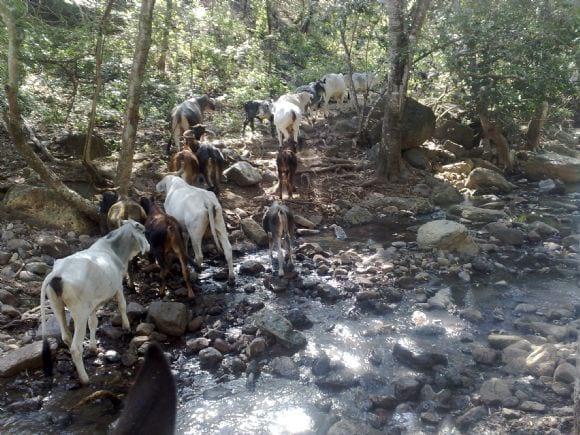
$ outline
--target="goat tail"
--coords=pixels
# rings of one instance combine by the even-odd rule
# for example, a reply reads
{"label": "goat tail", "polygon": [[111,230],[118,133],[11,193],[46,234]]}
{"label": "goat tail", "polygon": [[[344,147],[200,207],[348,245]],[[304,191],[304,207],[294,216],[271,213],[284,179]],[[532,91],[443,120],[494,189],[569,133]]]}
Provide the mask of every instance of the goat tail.
{"label": "goat tail", "polygon": [[282,238],[286,237],[284,236],[289,236],[289,228],[287,216],[282,210],[278,210],[278,219],[282,228]]}
{"label": "goat tail", "polygon": [[297,119],[297,115],[295,111],[293,110],[291,111],[292,115],[292,120],[294,123]]}
{"label": "goat tail", "polygon": [[218,219],[217,214],[219,211],[218,207],[214,204],[211,204],[211,207],[208,208],[209,220],[211,233],[215,243],[218,250],[218,251],[223,252],[223,249],[217,236],[216,227],[216,220]]}
{"label": "goat tail", "polygon": [[46,290],[52,281],[47,278],[43,283],[41,289],[40,303],[41,319],[41,331],[43,343],[42,350],[42,358],[44,377],[52,379],[53,375],[53,369],[52,354],[51,350],[50,345],[46,337],[46,315],[45,310],[46,294]]}

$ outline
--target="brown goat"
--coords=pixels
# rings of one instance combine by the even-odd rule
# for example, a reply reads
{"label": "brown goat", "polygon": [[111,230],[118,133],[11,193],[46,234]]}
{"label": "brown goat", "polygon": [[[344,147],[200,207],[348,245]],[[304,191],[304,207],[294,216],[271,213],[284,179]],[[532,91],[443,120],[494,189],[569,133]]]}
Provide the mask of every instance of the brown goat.
{"label": "brown goat", "polygon": [[186,182],[191,185],[195,185],[197,181],[200,171],[199,162],[194,152],[185,146],[182,150],[174,154],[171,160],[169,168],[171,172],[183,171],[183,177]]}
{"label": "brown goat", "polygon": [[145,223],[145,235],[150,244],[150,251],[160,268],[161,281],[160,295],[164,297],[166,286],[166,278],[170,272],[171,262],[171,254],[173,253],[179,260],[183,277],[188,291],[188,298],[194,298],[194,292],[189,281],[190,276],[187,266],[187,257],[180,227],[176,219],[162,211],[160,207],[156,204],[153,197],[150,198],[142,197],[140,201],[141,205],[147,214],[147,219]]}
{"label": "brown goat", "polygon": [[291,138],[286,142],[284,147],[280,148],[276,159],[279,183],[278,182],[280,199],[282,199],[283,193],[283,187],[285,186],[289,197],[292,198],[294,187],[293,183],[298,164],[296,153],[296,144]]}

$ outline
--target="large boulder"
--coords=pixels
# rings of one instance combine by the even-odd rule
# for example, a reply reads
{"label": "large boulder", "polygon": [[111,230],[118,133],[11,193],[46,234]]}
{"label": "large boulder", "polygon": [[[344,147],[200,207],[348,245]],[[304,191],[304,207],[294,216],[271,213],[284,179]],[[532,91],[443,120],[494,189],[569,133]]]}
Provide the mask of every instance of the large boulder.
{"label": "large boulder", "polygon": [[258,224],[253,218],[249,217],[241,220],[241,227],[245,235],[258,246],[263,247],[268,246],[268,238],[267,234],[260,224]]}
{"label": "large boulder", "polygon": [[[38,341],[24,346],[18,349],[10,351],[0,357],[0,377],[8,377],[13,376],[24,370],[41,368],[43,364],[42,357],[42,353],[43,341]],[[51,340],[50,345],[53,350],[57,348],[56,343]]]}
{"label": "large boulder", "polygon": [[148,321],[155,323],[157,330],[167,335],[174,336],[180,336],[184,334],[186,330],[188,322],[188,313],[186,305],[182,303],[176,302],[154,301],[150,306],[148,312]]}
{"label": "large boulder", "polygon": [[442,183],[437,185],[436,185],[431,194],[430,199],[435,205],[440,206],[446,206],[452,204],[456,204],[461,203],[464,199],[464,197],[458,189],[453,186],[449,184]]}
{"label": "large boulder", "polygon": [[502,243],[510,245],[520,246],[524,243],[526,235],[525,236],[524,232],[516,228],[509,228],[506,224],[499,222],[493,222],[485,226],[485,228],[489,233],[489,234],[502,242]]}
{"label": "large boulder", "polygon": [[507,407],[513,399],[511,392],[511,383],[505,381],[497,378],[493,378],[484,382],[481,387],[479,393],[482,402],[492,406],[501,404]]}
{"label": "large boulder", "polygon": [[9,209],[19,213],[23,218],[28,216],[39,224],[45,226],[56,227],[84,234],[92,232],[95,228],[95,224],[67,202],[53,190],[45,188],[25,185],[14,185],[6,194],[3,201],[3,205]]}
{"label": "large boulder", "polygon": [[303,347],[306,345],[307,341],[303,334],[295,330],[290,322],[284,317],[272,310],[267,308],[264,308],[257,313],[252,317],[254,325],[266,333],[272,336],[283,346],[289,349],[295,350]]}
{"label": "large boulder", "polygon": [[555,178],[559,179],[565,183],[575,183],[580,182],[580,159],[551,152],[539,153],[521,152],[517,154],[519,167],[525,175],[527,177],[532,180],[540,180],[548,178]]}
{"label": "large boulder", "polygon": [[466,149],[470,149],[473,148],[473,142],[475,133],[471,128],[467,126],[452,120],[445,120],[437,126],[435,133],[435,137],[443,141],[448,140],[461,145]]}
{"label": "large boulder", "polygon": [[[427,140],[432,137],[435,131],[435,116],[431,108],[420,103],[413,99],[408,97],[406,101],[402,129],[402,150],[419,147]],[[372,143],[380,142],[382,135],[382,124],[383,112],[379,110],[372,113],[371,117],[374,121],[374,125],[371,129],[370,135]],[[384,100],[378,102],[378,107],[384,107]]]}
{"label": "large boulder", "polygon": [[425,249],[430,249],[435,248],[445,250],[454,251],[469,255],[476,255],[479,249],[468,234],[467,228],[463,225],[453,221],[445,220],[434,220],[423,225],[418,229],[417,242],[420,248]]}
{"label": "large boulder", "polygon": [[236,163],[226,170],[224,174],[228,179],[234,182],[240,186],[245,187],[251,186],[259,184],[262,180],[262,176],[259,170],[248,163],[243,161],[241,161]]}
{"label": "large boulder", "polygon": [[479,193],[510,193],[515,187],[512,183],[508,182],[502,175],[492,170],[480,167],[479,167],[472,170],[467,179],[466,183],[466,187],[473,189]]}
{"label": "large boulder", "polygon": [[[60,151],[71,156],[78,157],[83,157],[83,152],[87,137],[86,133],[67,133],[58,138],[56,141]],[[91,141],[91,158],[93,159],[110,155],[112,153],[108,148],[104,139],[93,133]]]}

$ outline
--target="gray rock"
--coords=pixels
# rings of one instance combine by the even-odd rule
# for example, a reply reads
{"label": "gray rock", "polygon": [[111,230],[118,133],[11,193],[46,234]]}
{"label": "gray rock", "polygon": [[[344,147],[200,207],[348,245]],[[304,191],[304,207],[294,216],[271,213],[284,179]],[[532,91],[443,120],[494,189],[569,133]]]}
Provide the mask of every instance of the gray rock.
{"label": "gray rock", "polygon": [[210,343],[210,339],[203,337],[198,337],[196,338],[187,340],[186,343],[186,347],[189,352],[193,353],[197,353],[202,350],[209,347]]}
{"label": "gray rock", "polygon": [[449,213],[454,216],[465,219],[475,222],[493,222],[502,219],[506,219],[509,217],[503,211],[486,209],[469,205],[454,205],[449,209]]}
{"label": "gray rock", "polygon": [[156,325],[156,329],[162,333],[172,336],[180,336],[184,334],[186,330],[188,322],[188,313],[186,305],[182,303],[176,302],[154,301],[150,306],[148,312],[148,320],[152,322]]}
{"label": "gray rock", "polygon": [[135,331],[135,335],[140,336],[149,336],[154,330],[154,325],[150,323],[139,323],[136,328]]}
{"label": "gray rock", "polygon": [[507,227],[504,223],[497,222],[493,222],[485,226],[485,229],[494,237],[499,240],[503,243],[510,245],[521,246],[525,240],[525,236],[524,232],[520,230],[515,228],[511,228]]}
{"label": "gray rock", "polygon": [[553,152],[539,153],[519,152],[517,155],[517,164],[528,179],[533,180],[541,180],[547,178],[559,179],[566,183],[575,183],[580,182],[580,159],[575,157],[561,155]]}
{"label": "gray rock", "polygon": [[405,377],[400,377],[395,380],[394,385],[395,397],[399,402],[403,402],[415,400],[419,395],[420,392],[423,385],[418,378],[411,376],[403,376]]}
{"label": "gray rock", "polygon": [[241,227],[246,237],[252,241],[260,247],[268,247],[268,237],[265,231],[260,224],[258,224],[252,217],[248,217],[241,220]]}
{"label": "gray rock", "polygon": [[128,303],[127,308],[127,315],[131,323],[132,322],[142,319],[144,315],[145,315],[147,310],[141,304],[132,301]]}
{"label": "gray rock", "polygon": [[499,354],[496,350],[492,349],[482,346],[476,346],[478,345],[472,347],[472,356],[474,360],[478,363],[486,365],[493,365],[497,362],[499,358]]}
{"label": "gray rock", "polygon": [[[9,351],[0,357],[0,377],[10,377],[15,375],[24,370],[31,369],[29,370],[37,369],[42,367],[42,341],[38,341],[24,346],[18,349]],[[49,341],[52,351],[56,349],[56,342],[52,341]]]}
{"label": "gray rock", "polygon": [[294,309],[289,310],[287,314],[286,313],[286,318],[290,321],[293,327],[299,330],[307,329],[313,326],[313,322],[307,317],[301,309],[297,308],[292,308]]}
{"label": "gray rock", "polygon": [[212,347],[207,347],[209,348],[202,349],[199,353],[200,367],[207,369],[213,369],[217,368],[223,359],[223,355],[216,349]]}
{"label": "gray rock", "polygon": [[445,250],[455,251],[469,255],[476,255],[479,250],[477,246],[470,237],[465,226],[456,222],[445,220],[436,220],[427,223],[419,227],[417,235],[417,243],[421,249],[431,249],[433,248]]}
{"label": "gray rock", "polygon": [[466,187],[476,190],[479,193],[510,193],[515,187],[512,183],[508,182],[503,176],[495,171],[488,169],[479,167],[472,170],[466,181]]}
{"label": "gray rock", "polygon": [[520,404],[519,409],[520,409],[527,412],[531,412],[544,413],[546,410],[546,406],[543,404],[538,402],[530,401],[525,401]]}
{"label": "gray rock", "polygon": [[479,392],[482,402],[489,406],[500,405],[498,404],[505,405],[512,397],[511,388],[509,383],[501,379],[493,378],[489,380],[486,380],[482,385]]}
{"label": "gray rock", "polygon": [[520,373],[526,369],[526,360],[532,349],[531,344],[526,340],[520,340],[515,343],[511,344],[503,349],[502,354],[502,362],[507,365],[506,370],[516,373]]}
{"label": "gray rock", "polygon": [[312,373],[316,376],[323,376],[330,372],[331,368],[331,360],[326,354],[322,354],[322,355],[316,358],[313,363],[312,368]]}
{"label": "gray rock", "polygon": [[528,314],[537,312],[537,308],[535,305],[524,303],[520,303],[515,307],[514,312],[519,313],[524,313]]}
{"label": "gray rock", "polygon": [[273,373],[281,377],[291,379],[299,379],[299,370],[298,368],[292,359],[286,356],[274,358],[269,364]]}
{"label": "gray rock", "polygon": [[257,337],[251,341],[247,348],[247,352],[248,356],[253,357],[259,356],[259,355],[263,354],[266,348],[266,342],[264,338],[262,337]]}
{"label": "gray rock", "polygon": [[447,366],[448,363],[447,356],[433,348],[428,350],[421,348],[413,348],[406,342],[397,342],[393,349],[393,357],[404,364],[419,369],[430,369],[436,365],[440,365]]}
{"label": "gray rock", "polygon": [[569,363],[565,362],[557,367],[554,373],[554,379],[558,381],[568,384],[573,384],[575,381],[577,375],[578,375],[576,367]]}
{"label": "gray rock", "polygon": [[107,350],[104,355],[106,361],[110,363],[116,363],[121,361],[121,355],[115,350]]}
{"label": "gray rock", "polygon": [[343,218],[346,224],[353,226],[360,225],[369,223],[373,220],[373,216],[368,209],[356,205],[350,209],[344,214]]}
{"label": "gray rock", "polygon": [[32,244],[29,242],[23,239],[11,239],[6,244],[7,248],[11,251],[16,251],[20,249],[27,250],[33,249],[32,248]]}
{"label": "gray rock", "polygon": [[[55,315],[53,314],[47,316],[45,326],[45,336],[59,339],[59,341],[61,337],[61,333],[59,325]],[[72,322],[72,318],[69,311],[65,311],[66,320],[70,330],[72,331],[72,328],[70,328]],[[39,338],[42,336],[42,326],[40,321],[36,331],[36,337]]]}
{"label": "gray rock", "polygon": [[342,419],[331,426],[326,434],[327,435],[351,435],[355,434],[360,435],[379,435],[381,432],[375,429],[364,423],[357,421],[358,422]]}
{"label": "gray rock", "polygon": [[240,266],[240,273],[244,275],[256,275],[264,271],[265,269],[264,265],[260,262],[256,260],[245,260]]}
{"label": "gray rock", "polygon": [[359,384],[359,380],[352,371],[345,368],[341,368],[343,369],[334,370],[327,374],[323,376],[316,378],[314,382],[318,387],[322,388],[333,389],[338,390],[351,388]]}
{"label": "gray rock", "polygon": [[0,289],[0,301],[1,303],[10,305],[14,306],[18,305],[18,299],[10,292],[6,290],[2,289]]}
{"label": "gray rock", "polygon": [[67,256],[71,254],[71,250],[66,241],[61,238],[54,235],[46,234],[41,234],[36,240],[36,242],[39,246],[41,253],[48,255],[55,258],[62,258]]}
{"label": "gray rock", "polygon": [[13,255],[9,252],[0,251],[0,266],[4,266],[8,264],[12,256]]}
{"label": "gray rock", "polygon": [[574,234],[566,237],[562,239],[562,245],[569,248],[574,247],[578,249],[580,249],[580,234]]}
{"label": "gray rock", "polygon": [[453,120],[444,120],[439,122],[435,132],[435,137],[443,141],[453,141],[456,146],[460,146],[462,149],[466,150],[473,149],[475,132],[468,126],[457,122]]}
{"label": "gray rock", "polygon": [[563,341],[567,339],[571,334],[570,328],[564,326],[556,325],[544,322],[535,321],[529,322],[525,320],[517,320],[513,323],[516,329],[527,333],[537,333],[545,337],[552,337],[558,341]]}
{"label": "gray rock", "polygon": [[234,182],[240,186],[245,187],[251,186],[259,184],[262,180],[262,176],[259,170],[255,168],[250,164],[243,161],[241,161],[236,163],[226,170],[224,171],[224,175],[230,180]]}
{"label": "gray rock", "polygon": [[522,337],[514,335],[490,334],[488,337],[488,341],[491,347],[495,349],[503,349],[507,347],[512,344],[516,343],[522,340]]}
{"label": "gray rock", "polygon": [[555,228],[543,222],[539,221],[536,221],[529,225],[529,228],[539,234],[542,238],[546,238],[550,237],[559,233],[559,231]]}
{"label": "gray rock", "polygon": [[451,290],[448,288],[443,288],[436,293],[433,297],[429,298],[427,302],[429,306],[429,308],[434,309],[440,309],[444,310],[452,303],[451,296]]}
{"label": "gray rock", "polygon": [[460,429],[465,430],[469,428],[476,423],[487,416],[488,414],[486,407],[482,406],[479,406],[472,408],[457,418],[456,423]]}
{"label": "gray rock", "polygon": [[464,200],[464,196],[454,187],[450,185],[446,184],[440,184],[434,188],[430,198],[433,203],[438,206],[446,206],[452,204],[456,204],[460,203]]}
{"label": "gray rock", "polygon": [[259,328],[270,335],[276,338],[279,343],[286,348],[294,350],[305,346],[307,342],[306,338],[299,332],[294,330],[291,323],[285,318],[269,308],[264,308],[253,316],[253,323]]}
{"label": "gray rock", "polygon": [[25,270],[41,276],[44,276],[49,273],[52,269],[51,267],[46,264],[42,262],[30,262],[25,265]]}

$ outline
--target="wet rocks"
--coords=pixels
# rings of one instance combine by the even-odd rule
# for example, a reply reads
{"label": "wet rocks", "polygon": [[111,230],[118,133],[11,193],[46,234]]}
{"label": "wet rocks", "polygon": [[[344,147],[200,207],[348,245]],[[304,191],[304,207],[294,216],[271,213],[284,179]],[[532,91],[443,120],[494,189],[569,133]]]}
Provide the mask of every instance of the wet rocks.
{"label": "wet rocks", "polygon": [[184,334],[186,330],[188,322],[188,314],[187,307],[182,303],[176,302],[154,301],[150,306],[148,312],[148,319],[156,325],[157,330],[164,334],[172,336],[180,336]]}
{"label": "wet rocks", "polygon": [[488,337],[488,341],[491,347],[495,349],[503,349],[522,340],[522,337],[514,335],[490,334]]}
{"label": "wet rocks", "polygon": [[300,308],[293,308],[287,312],[286,317],[290,322],[294,328],[299,329],[297,330],[307,329],[313,326],[313,323]]}
{"label": "wet rocks", "polygon": [[546,238],[550,237],[559,233],[557,229],[541,221],[536,221],[529,225],[530,230],[534,231],[539,234],[541,238]]}
{"label": "wet rocks", "polygon": [[200,366],[205,369],[214,369],[218,367],[222,360],[224,355],[216,349],[212,347],[208,347],[201,350],[199,353]]}
{"label": "wet rocks", "polygon": [[529,372],[537,376],[552,376],[556,367],[558,356],[556,347],[552,344],[547,343],[536,348],[526,357],[526,367]]}
{"label": "wet rocks", "polygon": [[350,370],[346,368],[339,368],[315,379],[315,384],[319,387],[328,389],[339,390],[351,388],[359,384],[359,380],[354,373]]}
{"label": "wet rocks", "polygon": [[291,323],[285,318],[269,308],[264,308],[252,317],[254,324],[263,331],[276,338],[277,342],[286,348],[294,350],[305,346],[307,342],[306,338],[299,332],[294,330]]}
{"label": "wet rocks", "polygon": [[315,359],[312,366],[312,373],[316,376],[323,376],[330,372],[331,368],[331,360],[326,354],[322,354],[322,355],[316,358]]}
{"label": "wet rocks", "polygon": [[453,251],[470,255],[475,255],[479,250],[477,246],[469,236],[467,229],[464,225],[448,220],[436,220],[427,223],[419,227],[417,235],[417,243],[421,249],[430,249],[434,248]]}
{"label": "wet rocks", "polygon": [[488,412],[485,406],[477,406],[470,409],[459,417],[457,418],[456,423],[460,429],[465,430],[469,428],[482,419],[488,416]]}
{"label": "wet rocks", "polygon": [[456,205],[449,208],[449,213],[460,218],[466,219],[470,221],[477,222],[494,222],[508,217],[505,212],[497,210],[492,210],[473,206],[469,205]]}
{"label": "wet rocks", "polygon": [[543,404],[538,402],[530,401],[524,401],[519,405],[519,409],[525,411],[529,412],[544,413],[546,410],[546,405]]}
{"label": "wet rocks", "polygon": [[202,350],[209,347],[210,343],[210,339],[203,337],[200,337],[196,338],[187,340],[186,345],[187,351],[191,352],[192,353],[197,353]]}
{"label": "wet rocks", "polygon": [[429,164],[427,157],[421,148],[413,148],[408,150],[404,151],[403,158],[412,166],[419,169],[426,169]]}
{"label": "wet rocks", "polygon": [[377,435],[382,433],[374,429],[365,423],[352,421],[344,419],[342,419],[331,426],[326,434],[329,435],[350,435],[354,434],[361,435]]}
{"label": "wet rocks", "polygon": [[456,188],[446,183],[442,183],[434,188],[430,198],[433,203],[438,206],[446,206],[452,204],[457,204],[463,201],[464,197]]}
{"label": "wet rocks", "polygon": [[443,288],[437,292],[434,296],[428,299],[427,303],[430,309],[439,309],[443,310],[450,306],[452,302],[451,297],[451,288]]}
{"label": "wet rocks", "polygon": [[473,148],[474,132],[470,127],[452,120],[443,120],[437,127],[435,131],[435,138],[442,140],[449,140],[461,145],[463,149],[469,149]]}
{"label": "wet rocks", "polygon": [[466,181],[466,187],[474,190],[479,193],[510,193],[515,187],[512,183],[508,182],[500,173],[489,169],[479,167],[472,170]]}
{"label": "wet rocks", "polygon": [[427,350],[420,348],[414,348],[406,343],[401,342],[397,342],[393,348],[393,357],[402,363],[411,367],[423,370],[431,368],[436,365],[441,365],[446,366],[448,363],[447,356],[433,349]]}
{"label": "wet rocks", "polygon": [[501,405],[510,407],[519,402],[511,393],[511,383],[501,379],[494,378],[485,381],[480,387],[479,394],[482,402],[489,406]]}
{"label": "wet rocks", "polygon": [[[33,343],[29,344],[0,356],[0,377],[8,377],[13,376],[24,370],[31,369],[37,369],[42,367],[42,341],[38,341]],[[56,349],[56,342],[49,342],[52,350]]]}
{"label": "wet rocks", "polygon": [[473,359],[478,363],[486,365],[494,365],[499,359],[500,354],[496,350],[492,349],[482,346],[473,346],[471,351]]}
{"label": "wet rocks", "polygon": [[262,337],[257,337],[250,342],[245,352],[249,355],[248,356],[253,358],[258,356],[264,353],[266,348],[266,342],[264,338]]}
{"label": "wet rocks", "polygon": [[398,402],[402,402],[411,401],[417,399],[421,390],[423,383],[417,377],[413,376],[404,376],[396,379],[394,383],[395,398],[396,398]]}
{"label": "wet rocks", "polygon": [[278,376],[289,379],[299,379],[299,370],[297,366],[292,359],[286,356],[281,357],[277,357],[272,360],[269,365],[273,373]]}
{"label": "wet rocks", "polygon": [[245,260],[240,266],[240,273],[244,275],[257,275],[265,270],[265,268],[263,264],[259,261],[255,260]]}
{"label": "wet rocks", "polygon": [[366,224],[372,222],[373,217],[369,210],[363,207],[356,205],[350,209],[344,214],[343,219],[346,224],[353,226]]}
{"label": "wet rocks", "polygon": [[253,242],[260,247],[268,247],[268,237],[261,225],[256,222],[253,218],[249,217],[241,220],[241,227],[245,235]]}
{"label": "wet rocks", "polygon": [[564,362],[557,367],[554,373],[554,380],[562,382],[568,384],[572,384],[575,382],[576,376],[578,376],[577,368],[568,362]]}
{"label": "wet rocks", "polygon": [[246,187],[255,185],[259,184],[262,180],[262,176],[259,170],[248,163],[243,161],[240,161],[231,166],[226,170],[224,171],[224,175],[230,180],[242,187]]}
{"label": "wet rocks", "polygon": [[566,327],[538,321],[528,321],[528,318],[514,321],[514,327],[518,330],[528,333],[537,333],[545,337],[551,337],[558,342],[565,341],[571,334],[571,330]]}
{"label": "wet rocks", "polygon": [[521,246],[525,240],[525,236],[524,232],[518,229],[509,227],[505,224],[500,222],[494,222],[489,224],[484,227],[489,233],[492,236],[500,241],[505,244],[517,246]]}

